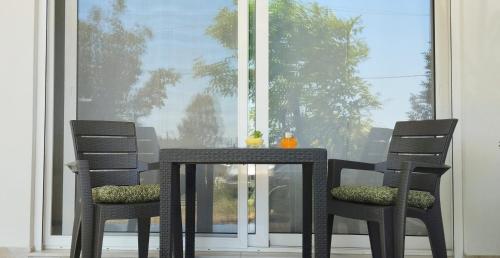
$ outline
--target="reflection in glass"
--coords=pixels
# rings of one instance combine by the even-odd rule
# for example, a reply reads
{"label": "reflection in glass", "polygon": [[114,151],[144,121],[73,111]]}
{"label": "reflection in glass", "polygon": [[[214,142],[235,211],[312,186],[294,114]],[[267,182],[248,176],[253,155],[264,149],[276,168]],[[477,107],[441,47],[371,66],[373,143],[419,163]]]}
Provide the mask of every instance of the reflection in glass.
{"label": "reflection in glass", "polygon": [[[384,160],[394,123],[398,120],[421,119],[430,119],[434,117],[434,93],[432,71],[432,53],[430,49],[431,21],[429,14],[431,6],[429,1],[396,1],[380,0],[375,1],[357,0],[351,1],[329,0],[270,0],[269,8],[269,144],[274,146],[285,133],[291,130],[297,137],[301,147],[321,147],[327,149],[330,158],[379,162]],[[270,231],[278,233],[297,233],[301,231],[301,192],[301,167],[288,165],[275,167],[271,172],[270,185]],[[349,171],[342,174],[342,184],[382,184],[382,176],[372,173]],[[340,218],[335,221],[334,231],[338,233],[367,234],[365,223]],[[411,220],[407,228],[409,234],[426,234],[425,229]]]}

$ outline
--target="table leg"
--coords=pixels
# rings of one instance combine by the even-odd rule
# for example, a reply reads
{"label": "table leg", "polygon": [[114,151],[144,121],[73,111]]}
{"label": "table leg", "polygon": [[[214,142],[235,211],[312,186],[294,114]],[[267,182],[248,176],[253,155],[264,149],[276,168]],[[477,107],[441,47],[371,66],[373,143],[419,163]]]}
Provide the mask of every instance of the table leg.
{"label": "table leg", "polygon": [[313,163],[313,172],[314,204],[314,223],[315,237],[314,235],[315,243],[315,258],[327,258],[328,256],[330,246],[328,246],[327,226],[328,222],[327,215],[327,167],[326,154],[325,152],[324,162],[317,162]]}
{"label": "table leg", "polygon": [[180,164],[173,164],[172,169],[171,184],[172,182],[172,227],[173,247],[174,257],[179,258],[183,257],[182,231],[182,222],[181,209],[180,194],[181,196],[180,187]]}
{"label": "table leg", "polygon": [[303,195],[303,205],[302,238],[302,247],[303,245],[302,256],[304,258],[310,258],[312,249],[311,244],[312,246],[312,205],[312,180],[313,168],[312,164],[302,164],[302,173]]}
{"label": "table leg", "polygon": [[187,164],[186,167],[186,214],[185,233],[186,231],[185,244],[186,248],[185,250],[186,254],[186,258],[195,258],[195,222],[196,200],[196,164]]}
{"label": "table leg", "polygon": [[172,228],[171,209],[171,183],[172,163],[162,162],[160,164],[160,258],[172,258],[172,242],[171,233]]}
{"label": "table leg", "polygon": [[161,162],[160,165],[160,258],[171,258],[173,253],[177,257],[183,257],[182,242],[182,226],[180,200],[180,165],[166,162]]}

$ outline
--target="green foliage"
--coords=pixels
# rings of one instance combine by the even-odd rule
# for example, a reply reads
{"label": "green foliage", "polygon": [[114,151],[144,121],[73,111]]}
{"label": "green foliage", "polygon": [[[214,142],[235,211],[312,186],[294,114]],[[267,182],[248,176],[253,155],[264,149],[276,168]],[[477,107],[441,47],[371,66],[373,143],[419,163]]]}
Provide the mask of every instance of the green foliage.
{"label": "green foliage", "polygon": [[180,79],[180,75],[172,69],[167,69],[162,68],[149,72],[150,76],[149,80],[129,98],[130,100],[129,106],[132,113],[131,115],[136,121],[138,117],[142,117],[146,116],[150,113],[153,108],[159,108],[164,106],[167,98],[166,85],[170,85],[174,86]]}
{"label": "green foliage", "polygon": [[218,175],[214,181],[213,200],[213,209],[214,213],[213,216],[213,220],[215,224],[237,224],[238,202],[238,193],[237,184],[232,184],[227,182],[222,178],[227,178],[227,175]]}
{"label": "green foliage", "polygon": [[137,85],[144,72],[142,68],[142,57],[147,48],[147,41],[152,38],[153,34],[149,28],[141,26],[125,27],[122,21],[122,16],[126,8],[125,0],[117,0],[113,2],[111,13],[103,13],[102,9],[94,7],[87,19],[79,19],[78,36],[78,79],[79,99],[87,100],[79,103],[80,118],[87,119],[122,120],[135,120],[148,115],[155,108],[164,106],[167,96],[166,87],[175,85],[180,79],[180,75],[172,69],[161,68],[148,72],[149,76],[143,85]]}
{"label": "green foliage", "polygon": [[423,89],[417,94],[411,94],[410,100],[411,106],[411,110],[407,114],[410,120],[419,120],[434,119],[434,110],[433,106],[434,100],[434,89],[433,66],[433,55],[432,50],[430,47],[429,50],[424,53],[426,64],[425,69],[426,73],[426,77],[424,81],[422,81],[421,85]]}
{"label": "green foliage", "polygon": [[206,31],[207,35],[208,35],[217,40],[223,47],[234,50],[237,49],[237,35],[238,25],[237,27],[238,16],[237,11],[224,7],[218,13],[214,20],[214,24],[208,27]]}
{"label": "green foliage", "polygon": [[[368,46],[359,36],[363,29],[360,18],[344,19],[338,18],[333,11],[318,4],[303,4],[294,0],[270,0],[269,5],[269,60],[270,64],[269,77],[269,112],[270,143],[277,143],[284,132],[293,131],[303,146],[319,146],[328,148],[336,156],[351,156],[357,153],[371,124],[369,111],[380,106],[378,99],[369,91],[369,84],[358,75],[358,65],[368,57]],[[211,85],[208,90],[228,97],[237,93],[237,76],[236,57],[237,41],[236,10],[226,9],[221,10],[206,33],[234,53],[221,61],[208,64],[200,60],[193,66],[194,73],[199,77],[208,77]],[[250,71],[250,99],[254,100],[255,46],[250,44],[249,63]],[[253,6],[256,2],[250,1],[250,26],[254,26],[255,10]],[[255,38],[255,28],[251,27],[249,36],[251,43]]]}
{"label": "green foliage", "polygon": [[257,130],[256,130],[250,135],[254,138],[261,138],[263,134],[261,134],[263,133]]}
{"label": "green foliage", "polygon": [[193,65],[194,74],[194,78],[199,78],[207,76],[210,76],[210,86],[207,90],[207,93],[218,93],[224,96],[232,96],[236,93],[234,88],[237,83],[237,69],[235,64],[236,56],[233,56],[218,62],[210,64],[206,64],[204,60],[200,58],[195,60],[195,62]]}
{"label": "green foliage", "polygon": [[182,143],[183,147],[215,147],[220,142],[222,133],[220,124],[222,123],[221,119],[217,116],[216,105],[212,97],[207,94],[198,94],[193,97],[185,112],[186,116],[178,126],[179,137],[178,140]]}

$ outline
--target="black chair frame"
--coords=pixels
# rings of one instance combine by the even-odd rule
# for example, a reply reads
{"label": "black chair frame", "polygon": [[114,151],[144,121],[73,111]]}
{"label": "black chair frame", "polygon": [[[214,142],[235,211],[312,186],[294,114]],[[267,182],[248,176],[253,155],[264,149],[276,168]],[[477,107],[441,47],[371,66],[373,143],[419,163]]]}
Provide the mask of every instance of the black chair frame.
{"label": "black chair frame", "polygon": [[70,258],[79,258],[81,253],[83,258],[101,258],[105,221],[119,219],[137,219],[138,231],[138,241],[139,257],[146,258],[148,254],[150,227],[151,217],[160,216],[160,201],[126,204],[113,204],[95,203],[92,198],[92,188],[107,185],[139,185],[141,172],[159,169],[159,163],[146,164],[138,160],[135,124],[130,122],[97,121],[83,120],[74,120],[70,122],[74,141],[76,161],[67,165],[75,173],[76,181],[75,215],[74,220]]}
{"label": "black chair frame", "polygon": [[[344,169],[371,171],[384,174],[384,181],[382,185],[399,188],[396,201],[394,205],[385,206],[344,201],[336,199],[329,195],[327,207],[328,211],[328,228],[329,242],[331,247],[334,216],[339,216],[367,221],[371,247],[373,258],[383,258],[404,257],[405,224],[407,217],[420,219],[426,226],[434,258],[442,258],[447,257],[444,231],[441,211],[440,190],[440,178],[450,167],[444,164],[454,129],[457,123],[456,119],[413,121],[396,123],[389,150],[387,161],[378,164],[334,159],[329,160],[327,182],[329,187],[337,187],[341,185],[341,174]],[[430,192],[435,198],[433,206],[428,209],[423,209],[408,207],[407,203],[409,190],[418,190]]]}

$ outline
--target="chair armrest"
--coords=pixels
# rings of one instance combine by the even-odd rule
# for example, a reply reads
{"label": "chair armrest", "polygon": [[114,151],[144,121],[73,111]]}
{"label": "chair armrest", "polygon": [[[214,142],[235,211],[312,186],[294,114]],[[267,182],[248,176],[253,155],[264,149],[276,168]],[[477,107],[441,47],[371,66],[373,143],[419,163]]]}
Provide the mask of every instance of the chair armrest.
{"label": "chair armrest", "polygon": [[139,173],[142,172],[154,170],[159,170],[160,168],[160,163],[158,162],[149,163],[142,161],[139,160],[138,163],[138,171]]}
{"label": "chair armrest", "polygon": [[406,222],[407,206],[410,184],[411,186],[411,174],[415,167],[413,162],[405,161],[399,163],[400,177],[400,181],[398,186],[398,190],[397,194],[396,201],[393,212],[393,231],[395,239],[403,239],[403,241],[395,241],[395,251],[401,253],[402,249],[404,253],[404,237],[406,229]]}
{"label": "chair armrest", "polygon": [[95,205],[92,196],[91,180],[88,161],[84,160],[78,160],[66,164],[75,174],[77,190],[75,197],[75,216],[80,216],[81,222],[82,256],[85,257],[90,257],[92,246],[92,242],[87,240],[92,238],[93,232],[92,226],[94,223]]}
{"label": "chair armrest", "polygon": [[329,187],[331,186],[335,187],[340,185],[341,173],[343,169],[352,169],[370,171],[376,172],[376,164],[356,161],[343,160],[335,159],[328,159],[328,179],[327,183]]}
{"label": "chair armrest", "polygon": [[72,172],[76,174],[78,173],[78,165],[77,161],[74,161],[66,163],[66,165],[71,171]]}
{"label": "chair armrest", "polygon": [[376,164],[357,161],[344,160],[336,159],[329,159],[328,161],[328,165],[334,167],[349,169],[369,170],[373,170],[375,169],[375,165]]}
{"label": "chair armrest", "polygon": [[88,171],[89,169],[89,162],[86,160],[76,160],[66,163],[66,165],[73,173],[78,174],[80,173],[80,171],[84,170]]}
{"label": "chair armrest", "polygon": [[414,162],[416,163],[412,163],[413,167],[413,171],[411,172],[430,173],[442,175],[451,168],[451,167],[447,165],[434,164],[430,163],[418,162]]}
{"label": "chair armrest", "polygon": [[388,167],[395,169],[397,169],[408,166],[409,163],[410,165],[410,171],[413,172],[426,173],[437,174],[441,176],[443,174],[451,168],[450,166],[442,164],[438,164],[422,162],[410,161],[412,162],[390,161],[388,165]]}
{"label": "chair armrest", "polygon": [[91,180],[89,168],[89,164],[87,160],[76,160],[65,164],[76,176],[76,183],[78,186],[78,190],[77,197],[80,197],[83,205],[88,204],[93,204],[92,195]]}
{"label": "chair armrest", "polygon": [[[450,169],[450,166],[444,165],[421,162],[403,161],[404,162],[392,163],[390,164],[390,168],[397,169],[399,164],[400,176],[400,181],[398,187],[398,192],[397,194],[393,220],[394,220],[394,232],[396,236],[404,237],[405,231],[405,226],[407,207],[408,196],[410,188],[411,182],[411,173],[415,172],[424,173],[428,173],[437,174],[440,176],[445,172]],[[404,250],[404,243],[400,243],[397,249]]]}

